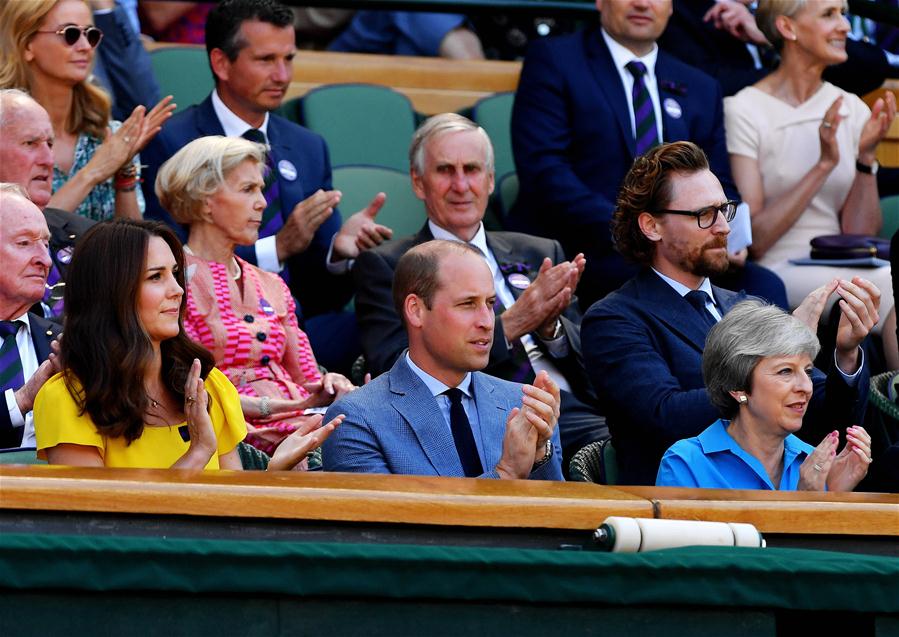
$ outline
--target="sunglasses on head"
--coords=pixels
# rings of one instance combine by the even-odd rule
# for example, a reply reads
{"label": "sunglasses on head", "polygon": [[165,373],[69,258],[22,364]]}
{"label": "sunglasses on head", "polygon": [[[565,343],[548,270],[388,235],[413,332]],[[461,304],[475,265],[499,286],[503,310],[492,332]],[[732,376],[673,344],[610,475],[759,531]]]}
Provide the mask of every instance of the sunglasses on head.
{"label": "sunglasses on head", "polygon": [[55,31],[38,31],[38,33],[47,33],[60,35],[68,46],[74,46],[79,40],[83,33],[89,45],[94,48],[98,45],[103,36],[102,30],[93,26],[86,26],[82,27],[78,26],[70,25]]}

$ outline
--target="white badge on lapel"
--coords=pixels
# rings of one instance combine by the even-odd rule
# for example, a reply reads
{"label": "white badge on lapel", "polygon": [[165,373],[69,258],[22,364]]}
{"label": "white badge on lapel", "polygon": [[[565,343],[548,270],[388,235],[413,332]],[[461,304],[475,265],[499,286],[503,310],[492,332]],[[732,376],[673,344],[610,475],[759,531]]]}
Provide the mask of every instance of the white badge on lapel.
{"label": "white badge on lapel", "polygon": [[681,118],[682,114],[682,109],[679,103],[675,99],[671,98],[666,98],[663,102],[663,107],[667,114],[671,117],[675,119]]}
{"label": "white badge on lapel", "polygon": [[283,159],[278,162],[278,170],[282,177],[288,181],[292,181],[296,180],[298,173],[294,164],[288,160]]}
{"label": "white badge on lapel", "polygon": [[513,273],[508,276],[508,281],[510,285],[518,289],[525,289],[530,286],[530,281],[526,275],[518,273]]}

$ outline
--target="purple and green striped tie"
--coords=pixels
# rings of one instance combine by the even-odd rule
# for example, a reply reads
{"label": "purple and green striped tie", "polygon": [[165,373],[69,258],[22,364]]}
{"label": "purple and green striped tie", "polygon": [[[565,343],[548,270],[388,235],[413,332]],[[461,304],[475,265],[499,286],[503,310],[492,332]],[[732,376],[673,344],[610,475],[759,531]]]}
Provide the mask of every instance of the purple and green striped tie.
{"label": "purple and green striped tie", "polygon": [[24,377],[23,368],[16,340],[18,329],[23,325],[22,321],[0,321],[0,338],[3,342],[0,346],[0,391],[11,389],[17,390],[24,385]]}
{"label": "purple and green striped tie", "polygon": [[283,225],[281,214],[280,187],[277,177],[276,163],[272,149],[268,145],[264,133],[257,129],[248,129],[242,136],[246,139],[267,146],[266,163],[263,192],[266,202],[266,208],[263,214],[259,235],[260,238],[271,236],[277,233]]}
{"label": "purple and green striped tie", "polygon": [[654,106],[645,81],[646,67],[641,61],[633,60],[626,65],[627,70],[634,76],[634,83],[632,91],[632,96],[634,116],[635,138],[635,148],[636,156],[642,155],[655,146],[659,144],[659,140]]}

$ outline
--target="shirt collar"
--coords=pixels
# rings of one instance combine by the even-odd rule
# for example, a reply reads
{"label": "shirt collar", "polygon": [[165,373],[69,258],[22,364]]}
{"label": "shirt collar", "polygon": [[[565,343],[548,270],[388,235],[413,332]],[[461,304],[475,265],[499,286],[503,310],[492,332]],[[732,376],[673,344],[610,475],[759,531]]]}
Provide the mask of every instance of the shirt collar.
{"label": "shirt collar", "polygon": [[[447,390],[451,388],[435,378],[416,365],[412,360],[407,349],[405,356],[405,360],[412,371],[421,379],[433,396],[437,396],[442,394]],[[468,372],[464,377],[457,387],[467,396],[471,398],[471,372]]]}
{"label": "shirt collar", "polygon": [[[429,219],[428,226],[434,239],[446,240],[464,242],[459,237],[438,225]],[[483,223],[481,222],[477,231],[472,239],[466,243],[468,243],[482,251],[486,255],[488,251],[486,240],[486,233]]]}
{"label": "shirt collar", "polygon": [[631,51],[618,42],[613,38],[603,29],[601,29],[602,36],[609,50],[616,68],[629,73],[625,67],[630,62],[634,60],[639,60],[646,66],[648,75],[654,78],[654,70],[658,55],[658,46],[654,43],[651,51],[642,57],[638,57]]}
{"label": "shirt collar", "polygon": [[[657,275],[677,292],[680,296],[685,297],[692,289],[685,285],[663,274],[654,268],[652,268]],[[713,305],[717,308],[717,303],[714,296],[710,280],[706,277],[697,289],[705,292],[709,297]]]}
{"label": "shirt collar", "polygon": [[[212,91],[211,98],[213,109],[223,129],[225,135],[231,137],[240,137],[249,129],[255,128],[243,120],[227,107],[218,95],[217,90]],[[267,126],[269,119],[269,113],[266,113],[262,124],[257,128],[265,135],[268,142]]]}

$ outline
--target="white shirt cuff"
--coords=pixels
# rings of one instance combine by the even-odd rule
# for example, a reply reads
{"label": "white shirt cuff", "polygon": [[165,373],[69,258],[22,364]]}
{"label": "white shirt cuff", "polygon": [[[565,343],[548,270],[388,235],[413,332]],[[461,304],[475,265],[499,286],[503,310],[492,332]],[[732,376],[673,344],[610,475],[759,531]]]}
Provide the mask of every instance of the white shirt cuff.
{"label": "white shirt cuff", "polygon": [[569,343],[563,327],[559,336],[559,337],[550,340],[540,339],[549,353],[554,358],[563,358],[567,356],[569,352]]}
{"label": "white shirt cuff", "polygon": [[347,273],[352,267],[354,263],[354,259],[341,259],[332,262],[332,256],[336,237],[336,233],[332,237],[326,259],[326,268],[329,273],[336,275],[341,275]]}
{"label": "white shirt cuff", "polygon": [[25,420],[24,416],[19,408],[15,397],[15,393],[13,389],[7,389],[4,393],[8,410],[10,422],[13,427],[23,427],[25,424]]}
{"label": "white shirt cuff", "polygon": [[855,387],[858,383],[859,375],[864,365],[864,350],[860,347],[858,348],[859,356],[859,364],[857,370],[852,374],[845,373],[837,364],[836,351],[834,353],[834,365],[841,375],[849,387]]}
{"label": "white shirt cuff", "polygon": [[257,240],[255,244],[256,261],[259,268],[268,272],[276,273],[280,273],[283,268],[284,264],[279,261],[277,257],[276,234]]}

